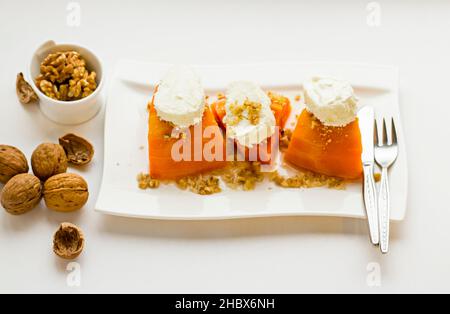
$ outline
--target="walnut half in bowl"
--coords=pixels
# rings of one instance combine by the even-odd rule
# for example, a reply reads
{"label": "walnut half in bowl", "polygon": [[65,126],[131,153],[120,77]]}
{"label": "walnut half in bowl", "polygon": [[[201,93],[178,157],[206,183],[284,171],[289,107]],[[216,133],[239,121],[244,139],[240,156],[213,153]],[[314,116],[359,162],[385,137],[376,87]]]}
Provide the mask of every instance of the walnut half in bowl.
{"label": "walnut half in bowl", "polygon": [[50,40],[37,49],[32,58],[29,70],[29,76],[34,81],[29,83],[40,99],[40,106],[41,110],[49,119],[62,124],[78,124],[89,120],[95,116],[103,105],[105,99],[102,92],[103,80],[103,68],[100,59],[90,50],[81,46],[69,44],[57,44]]}

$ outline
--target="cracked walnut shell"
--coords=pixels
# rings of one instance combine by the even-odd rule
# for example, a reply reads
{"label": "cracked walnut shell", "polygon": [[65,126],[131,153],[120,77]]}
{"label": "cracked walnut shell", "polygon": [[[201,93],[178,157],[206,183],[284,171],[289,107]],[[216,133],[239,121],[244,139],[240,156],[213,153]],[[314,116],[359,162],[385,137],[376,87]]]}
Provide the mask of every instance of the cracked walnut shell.
{"label": "cracked walnut shell", "polygon": [[21,215],[31,210],[37,206],[41,199],[42,193],[42,188],[40,180],[32,174],[19,174],[9,180],[3,189],[1,197],[1,204],[7,212],[13,215]]}
{"label": "cracked walnut shell", "polygon": [[85,139],[74,134],[67,134],[60,138],[59,141],[60,145],[64,148],[69,162],[75,165],[83,165],[87,164],[92,160],[94,153],[94,147],[90,142]]}
{"label": "cracked walnut shell", "polygon": [[33,173],[43,181],[45,181],[52,176],[58,174],[67,172],[67,158],[64,150],[62,146],[57,144],[49,143],[43,143],[38,146],[34,151],[31,158],[31,162]]}
{"label": "cracked walnut shell", "polygon": [[39,99],[37,95],[34,91],[30,85],[24,78],[23,73],[19,73],[17,76],[16,81],[16,92],[20,102],[23,104],[29,104],[27,103],[37,102]]}
{"label": "cracked walnut shell", "polygon": [[81,209],[86,203],[89,197],[88,186],[85,180],[80,176],[76,174],[66,173],[56,175],[48,179],[45,183],[43,193],[45,202],[47,207],[52,210],[62,212],[72,212]]}
{"label": "cracked walnut shell", "polygon": [[26,158],[24,154],[18,149],[12,146],[4,145],[0,145],[0,182],[5,184],[13,177],[18,174],[24,173],[28,173],[29,169],[28,163]]}
{"label": "cracked walnut shell", "polygon": [[85,240],[84,235],[81,229],[75,225],[70,223],[62,223],[59,228],[54,235],[53,240],[53,250],[56,255],[64,259],[71,260],[77,258],[82,252],[84,248]]}

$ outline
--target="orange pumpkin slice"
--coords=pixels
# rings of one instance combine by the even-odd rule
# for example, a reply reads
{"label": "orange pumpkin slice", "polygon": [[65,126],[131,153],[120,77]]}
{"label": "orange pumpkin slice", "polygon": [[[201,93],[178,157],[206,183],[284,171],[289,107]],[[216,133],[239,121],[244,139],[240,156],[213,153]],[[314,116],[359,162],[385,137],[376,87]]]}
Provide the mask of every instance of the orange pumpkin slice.
{"label": "orange pumpkin slice", "polygon": [[211,110],[207,107],[204,113],[201,126],[191,126],[188,132],[178,138],[173,138],[172,134],[174,127],[169,122],[163,121],[159,118],[152,102],[149,106],[149,130],[148,135],[149,151],[150,173],[151,177],[162,180],[171,180],[199,174],[219,169],[226,166],[225,153],[226,155],[225,141],[221,130],[217,123]]}
{"label": "orange pumpkin slice", "polygon": [[317,173],[349,179],[355,179],[360,177],[362,173],[362,168],[361,155],[362,151],[361,136],[358,122],[357,120],[344,127],[330,127],[324,125],[310,113],[304,110],[299,117],[297,125],[292,137],[290,144],[285,154],[285,160],[295,166],[312,171]]}
{"label": "orange pumpkin slice", "polygon": [[280,131],[284,129],[287,121],[289,118],[292,109],[289,98],[270,92],[269,91],[268,95],[271,100],[271,108],[274,114],[276,121],[276,125],[279,127]]}

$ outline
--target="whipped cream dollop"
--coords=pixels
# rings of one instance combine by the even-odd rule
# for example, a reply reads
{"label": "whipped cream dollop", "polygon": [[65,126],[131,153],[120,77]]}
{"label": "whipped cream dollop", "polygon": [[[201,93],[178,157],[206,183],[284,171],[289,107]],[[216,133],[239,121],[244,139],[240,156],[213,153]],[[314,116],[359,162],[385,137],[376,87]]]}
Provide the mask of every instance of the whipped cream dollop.
{"label": "whipped cream dollop", "polygon": [[356,119],[358,107],[358,99],[355,95],[352,87],[348,82],[332,78],[322,77],[314,77],[304,83],[305,103],[307,110],[313,114],[325,125],[339,127],[344,126],[352,122]]}
{"label": "whipped cream dollop", "polygon": [[177,66],[170,69],[160,82],[154,98],[154,106],[160,119],[173,123],[177,128],[186,128],[201,122],[205,108],[205,93],[200,78],[193,69],[183,66]]}
{"label": "whipped cream dollop", "polygon": [[267,94],[255,83],[247,81],[238,81],[230,84],[226,94],[226,114],[224,121],[227,126],[227,137],[234,139],[240,144],[249,148],[264,141],[275,133],[275,129],[276,123],[274,115],[271,109],[271,101]]}

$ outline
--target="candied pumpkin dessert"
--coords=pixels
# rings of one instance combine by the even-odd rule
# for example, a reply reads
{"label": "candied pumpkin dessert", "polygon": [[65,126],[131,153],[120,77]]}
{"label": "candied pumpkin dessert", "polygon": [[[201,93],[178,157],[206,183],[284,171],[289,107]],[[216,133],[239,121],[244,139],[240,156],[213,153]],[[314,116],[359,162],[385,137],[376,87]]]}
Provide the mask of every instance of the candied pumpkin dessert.
{"label": "candied pumpkin dessert", "polygon": [[[226,166],[225,155],[226,151],[224,139],[220,129],[216,122],[212,113],[209,108],[205,108],[202,121],[201,126],[191,126],[186,133],[181,132],[178,137],[173,137],[174,127],[170,122],[163,121],[159,118],[153,105],[149,105],[149,131],[148,135],[150,170],[150,174],[152,178],[162,180],[172,180],[190,176],[222,168]],[[212,134],[211,138],[204,136],[205,130],[209,127],[213,127],[209,130],[218,129]],[[208,160],[208,156],[202,154],[206,151],[211,152],[211,156],[220,157],[215,160]],[[182,147],[175,147],[185,140],[186,141],[185,152]],[[196,152],[201,149],[202,155],[196,158]],[[173,155],[174,150],[181,153],[178,157]],[[215,151],[217,147],[221,147],[221,151]],[[215,147],[209,147],[213,142]],[[198,131],[193,129],[197,127]]]}
{"label": "candied pumpkin dessert", "polygon": [[170,69],[166,75],[157,86],[151,102],[148,106],[149,116],[149,130],[148,135],[149,151],[150,175],[152,179],[163,180],[173,180],[196,175],[226,167],[226,149],[223,134],[206,102],[206,97],[200,79],[193,69],[185,67],[175,67]]}
{"label": "candied pumpkin dessert", "polygon": [[330,78],[314,78],[304,84],[306,108],[299,117],[288,148],[285,154],[285,160],[292,165],[318,173],[346,179],[358,179],[362,174],[362,166],[361,157],[362,149],[361,136],[357,116],[357,106],[358,100],[354,94],[351,86],[346,82]]}
{"label": "candied pumpkin dessert", "polygon": [[362,173],[361,155],[362,151],[361,136],[357,119],[344,127],[336,127],[326,126],[305,109],[299,117],[297,125],[294,131],[288,148],[285,154],[285,160],[292,165],[318,173],[349,179],[355,179],[360,177]]}
{"label": "candied pumpkin dessert", "polygon": [[264,164],[270,164],[274,157],[272,152],[277,151],[278,141],[274,141],[272,136],[275,134],[276,130],[281,133],[291,113],[291,107],[289,99],[283,96],[270,92],[266,94],[257,86],[250,82],[236,82],[231,84],[227,96],[220,97],[219,100],[212,104],[211,108],[218,123],[223,129],[227,131],[227,135],[231,134],[230,138],[234,140],[239,152],[243,155],[243,160],[250,161],[257,161]]}

